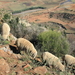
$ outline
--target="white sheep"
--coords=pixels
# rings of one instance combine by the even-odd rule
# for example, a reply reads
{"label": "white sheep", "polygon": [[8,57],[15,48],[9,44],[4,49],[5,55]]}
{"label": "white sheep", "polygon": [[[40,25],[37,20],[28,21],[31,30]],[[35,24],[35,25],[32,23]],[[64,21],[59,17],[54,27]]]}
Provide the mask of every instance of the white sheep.
{"label": "white sheep", "polygon": [[2,28],[2,36],[4,40],[9,39],[8,37],[9,37],[10,32],[10,28],[8,24],[7,23],[3,23]]}
{"label": "white sheep", "polygon": [[31,56],[35,58],[37,55],[37,51],[32,43],[26,39],[22,38],[18,38],[16,41],[16,44],[20,51],[21,49],[26,51],[26,52],[31,54]]}
{"label": "white sheep", "polygon": [[71,56],[73,55],[66,54],[64,57],[64,58],[66,69],[72,73],[75,73],[75,57]]}
{"label": "white sheep", "polygon": [[71,65],[75,64],[75,57],[71,56],[73,55],[66,54],[64,57],[64,61],[65,61],[67,65]]}
{"label": "white sheep", "polygon": [[65,71],[65,67],[61,62],[59,58],[52,54],[48,52],[44,52],[42,56],[44,62],[45,60],[46,62],[49,66],[53,66],[61,71]]}

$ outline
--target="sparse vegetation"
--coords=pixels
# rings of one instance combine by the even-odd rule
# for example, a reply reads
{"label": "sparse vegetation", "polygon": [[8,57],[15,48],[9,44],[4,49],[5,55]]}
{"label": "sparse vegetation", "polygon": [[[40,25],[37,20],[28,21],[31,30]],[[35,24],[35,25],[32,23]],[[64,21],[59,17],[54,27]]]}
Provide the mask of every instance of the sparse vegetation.
{"label": "sparse vegetation", "polygon": [[28,67],[23,69],[25,70],[23,71],[27,71],[32,68]]}
{"label": "sparse vegetation", "polygon": [[0,34],[0,44],[3,45],[9,44],[10,42],[6,40],[3,40],[3,38]]}
{"label": "sparse vegetation", "polygon": [[25,56],[20,59],[22,61],[30,61],[30,59],[25,52],[26,51],[21,51],[21,54]]}
{"label": "sparse vegetation", "polygon": [[[0,16],[2,17],[0,19],[3,19],[4,21],[7,22],[10,26],[11,27],[11,32],[15,36],[19,38],[19,37],[22,37],[27,34],[30,35],[30,36],[28,36],[29,40],[31,38],[31,40],[30,41],[33,42],[34,41],[34,44],[37,47],[37,52],[38,50],[42,50],[38,52],[38,55],[40,60],[41,59],[41,56],[40,55],[43,51],[48,51],[59,57],[60,57],[60,60],[63,55],[66,54],[68,51],[69,50],[69,43],[66,37],[62,35],[61,31],[62,31],[63,27],[61,26],[62,25],[57,23],[57,22],[51,22],[51,21],[47,21],[47,22],[39,23],[39,24],[35,24],[35,21],[38,23],[39,21],[41,21],[42,18],[45,16],[47,18],[47,16],[48,16],[48,20],[49,18],[52,18],[54,14],[51,14],[51,17],[48,16],[48,15],[44,15],[47,14],[47,13],[45,13],[43,14],[43,17],[41,17],[41,19],[39,19],[39,18],[35,19],[35,21],[31,24],[32,26],[30,26],[30,28],[26,28],[26,26],[23,24],[22,23],[19,23],[19,17],[12,17],[11,14],[7,13],[7,11],[4,9],[0,11]],[[46,66],[46,67],[48,71],[47,72],[45,75],[75,75],[70,72],[72,71],[72,67],[71,70],[70,69],[68,70],[66,69],[66,71],[64,72],[57,71],[57,69],[49,67],[47,65],[44,64],[44,65],[43,65],[43,62],[40,62],[38,60],[32,59],[29,58],[29,56],[24,53],[24,51],[23,52],[24,54],[21,54],[22,57],[21,58],[18,58],[18,56],[17,55],[14,55],[14,53],[12,54],[11,53],[7,53],[6,56],[4,57],[4,54],[2,54],[2,56],[0,56],[0,59],[4,59],[5,61],[7,61],[8,65],[10,66],[10,69],[11,69],[10,73],[8,75],[17,75],[17,74],[21,74],[24,75],[22,73],[25,73],[29,71],[29,73],[25,74],[25,75],[40,75],[36,73],[34,74],[34,73],[29,71],[30,69],[33,71],[33,69],[37,68],[38,66]],[[46,0],[44,0],[42,1],[42,0],[40,0],[38,1],[38,0],[33,0],[31,1],[29,0],[29,1],[26,1],[24,3],[22,2],[22,3],[19,3],[18,0],[15,1],[15,0],[7,0],[9,3],[10,1],[12,2],[11,5],[9,6],[10,3],[8,4],[7,2],[6,4],[8,4],[8,9],[9,9],[9,11],[13,12],[13,15],[14,13],[19,13],[19,12],[28,11],[28,10],[45,9],[48,7],[48,8],[54,7],[55,5],[58,5],[61,2],[61,0],[51,0],[50,1],[48,0],[46,1]],[[57,14],[53,17],[57,19],[58,18],[58,19],[61,19],[62,21],[64,21],[64,22],[69,22],[69,21],[72,21],[74,19],[74,14],[70,14],[71,13],[71,10],[70,10],[70,13],[66,13],[65,14],[62,11],[61,12],[57,11],[55,13],[58,12]],[[3,40],[2,36],[0,36],[0,45],[8,45],[10,42],[6,40],[5,41]],[[32,67],[32,69],[30,67],[24,68],[26,64],[29,64]],[[74,33],[74,31],[70,31],[70,30],[68,31],[68,29],[64,32],[69,33],[70,32],[70,33]],[[25,13],[26,17],[29,19],[29,18],[32,18],[30,17],[30,14],[27,13],[28,15],[27,15]],[[41,14],[42,15],[43,12],[40,13],[33,13],[33,15],[35,14],[35,15],[38,15],[40,17],[39,14]],[[40,35],[38,36],[38,40],[34,40],[34,39],[37,39],[37,37],[36,34],[38,34],[41,33]],[[0,34],[1,34],[1,26],[3,25],[0,23]],[[50,30],[50,31],[43,32],[44,30],[46,30],[46,29]],[[58,7],[53,9],[53,12],[56,9],[60,7]],[[63,10],[65,12],[64,10],[66,10],[67,11],[68,10],[68,12],[69,12],[69,9],[65,9]],[[19,0],[20,2],[25,0]],[[75,2],[74,0],[71,0],[72,2]],[[5,0],[1,0],[1,1],[5,1],[6,2]],[[59,30],[59,32],[55,30]],[[48,12],[48,10],[47,11],[48,13],[49,13],[50,11]],[[16,2],[18,2],[16,5]],[[37,4],[40,4],[37,6]],[[35,18],[34,16],[31,16]],[[12,3],[14,4],[12,5]],[[18,10],[17,8],[19,8]],[[24,17],[24,15],[22,17]],[[27,32],[27,30],[29,31]],[[32,32],[31,30],[33,30]],[[41,33],[42,31],[43,33]],[[33,36],[31,37],[31,35]],[[72,29],[75,30],[75,29]],[[63,0],[63,1],[65,1]],[[28,3],[28,2],[30,2]],[[43,3],[41,4],[41,3]],[[59,14],[59,13],[61,13]],[[62,18],[63,17],[63,19]],[[39,31],[39,30],[41,30]],[[34,37],[32,38],[32,37]],[[37,41],[37,43],[36,42]],[[37,44],[37,43],[39,43]],[[75,71],[75,69],[74,70]],[[58,2],[59,2],[59,3]],[[15,4],[14,3],[15,3]],[[46,5],[45,5],[46,4]],[[72,12],[73,12],[73,11]],[[14,15],[15,16],[15,15]],[[29,15],[29,16],[28,15]],[[56,16],[56,17],[55,17]],[[73,17],[72,17],[73,16]],[[35,24],[35,25],[34,24]],[[64,34],[64,33],[63,33]],[[33,39],[33,40],[32,40]],[[31,40],[32,40],[32,41]],[[74,45],[74,44],[73,44]],[[74,49],[74,48],[73,48]],[[1,54],[0,55],[1,55]],[[74,68],[75,68],[75,67]]]}
{"label": "sparse vegetation", "polygon": [[62,56],[62,55],[67,53],[69,49],[69,43],[65,37],[63,36],[62,36],[61,32],[54,31],[50,30],[51,31],[47,31],[42,33],[38,36],[39,44],[41,51],[48,51],[56,55],[57,56]]}
{"label": "sparse vegetation", "polygon": [[1,60],[3,57],[0,57]]}

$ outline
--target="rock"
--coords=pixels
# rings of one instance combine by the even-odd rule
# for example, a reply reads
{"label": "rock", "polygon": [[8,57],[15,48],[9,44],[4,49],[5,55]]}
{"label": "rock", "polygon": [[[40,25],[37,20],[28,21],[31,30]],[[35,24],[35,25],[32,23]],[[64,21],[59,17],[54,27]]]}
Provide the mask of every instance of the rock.
{"label": "rock", "polygon": [[13,54],[9,51],[6,53],[9,55]]}
{"label": "rock", "polygon": [[6,52],[10,51],[8,52],[12,53],[14,53],[10,50],[9,45],[5,45],[1,47],[0,50],[2,50]]}
{"label": "rock", "polygon": [[40,67],[42,66],[36,68],[35,67],[34,72],[41,75],[45,75],[47,72],[47,70],[45,66]]}
{"label": "rock", "polygon": [[5,57],[3,58],[8,57],[8,54],[2,50],[0,50],[0,57]]}
{"label": "rock", "polygon": [[3,75],[1,74],[5,75],[10,72],[10,68],[7,62],[2,58],[0,60],[0,75]]}
{"label": "rock", "polygon": [[19,54],[16,54],[18,59],[22,58],[23,57]]}
{"label": "rock", "polygon": [[17,59],[17,55],[13,53],[11,56],[13,57],[11,58]]}
{"label": "rock", "polygon": [[20,54],[16,54],[12,53],[11,56],[16,59],[18,58],[19,60],[22,56]]}

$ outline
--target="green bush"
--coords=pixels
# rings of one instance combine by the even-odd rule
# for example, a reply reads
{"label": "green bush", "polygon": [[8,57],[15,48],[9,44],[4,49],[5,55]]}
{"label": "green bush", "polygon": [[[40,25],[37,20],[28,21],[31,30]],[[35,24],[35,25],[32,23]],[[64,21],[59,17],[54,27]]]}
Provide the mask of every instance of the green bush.
{"label": "green bush", "polygon": [[3,19],[5,20],[10,19],[10,15],[6,14],[5,14]]}
{"label": "green bush", "polygon": [[[11,32],[15,37],[23,37],[25,34],[26,31],[25,31],[25,25],[24,24],[21,24],[19,23],[19,17],[12,17],[12,15],[9,14],[4,14],[2,20],[7,23],[10,26]],[[0,30],[2,32],[1,28],[2,29],[2,25],[0,25]],[[12,17],[12,18],[11,18]]]}
{"label": "green bush", "polygon": [[69,43],[65,37],[63,36],[62,35],[60,32],[49,30],[51,31],[48,31],[41,33],[38,37],[39,42],[38,45],[40,47],[41,51],[48,51],[58,56],[62,55],[67,53],[69,49]]}

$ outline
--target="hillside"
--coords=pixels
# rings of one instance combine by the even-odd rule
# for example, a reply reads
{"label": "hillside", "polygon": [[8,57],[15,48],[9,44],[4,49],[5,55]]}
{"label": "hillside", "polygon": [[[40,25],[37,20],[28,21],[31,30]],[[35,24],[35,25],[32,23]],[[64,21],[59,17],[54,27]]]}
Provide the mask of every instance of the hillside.
{"label": "hillside", "polygon": [[[54,6],[59,5],[59,2],[60,4],[61,0],[45,0],[47,1],[43,0],[38,0],[40,1],[36,0],[27,0],[29,1],[23,0],[0,0],[0,8],[3,9],[10,10],[8,11],[15,12],[19,12],[20,10],[20,12],[34,7],[42,7],[49,8]],[[64,1],[65,0],[63,0],[63,1]],[[38,6],[38,4],[39,4],[39,5]]]}
{"label": "hillside", "polygon": [[[14,45],[14,43],[15,41],[11,39],[10,41],[6,41],[4,42],[1,37],[1,34],[0,36],[1,40],[0,38],[0,75],[74,75],[75,72],[73,73],[70,71],[62,72],[56,69],[52,66],[50,66],[50,67],[43,63],[43,61],[41,57],[39,57],[41,54],[40,50],[37,45],[37,36],[42,32],[49,30],[53,30],[63,33],[61,34],[65,34],[65,36],[68,40],[70,44],[70,48],[69,53],[70,54],[75,56],[75,7],[74,0],[41,0],[0,0],[0,12],[1,10],[0,17],[1,15],[0,20],[4,18],[3,16],[6,14],[5,18],[6,18],[5,21],[10,25],[11,29],[11,33],[17,38],[22,37],[27,39],[30,40],[38,51],[38,55],[40,55],[34,59],[30,58],[28,54],[27,54],[23,51],[21,51],[21,55],[18,51],[18,49],[16,45]],[[10,17],[6,15],[11,15],[11,19],[7,18],[8,17]],[[1,33],[1,22],[0,24],[0,35]],[[13,14],[8,14],[7,11],[12,13]],[[10,44],[5,44],[4,46],[4,43],[8,43]],[[75,65],[73,70],[75,71],[75,67]],[[60,60],[62,60],[61,57],[60,55]],[[3,11],[4,9],[5,11],[5,12]],[[18,18],[15,18],[16,17]],[[62,62],[63,64],[63,61]]]}

